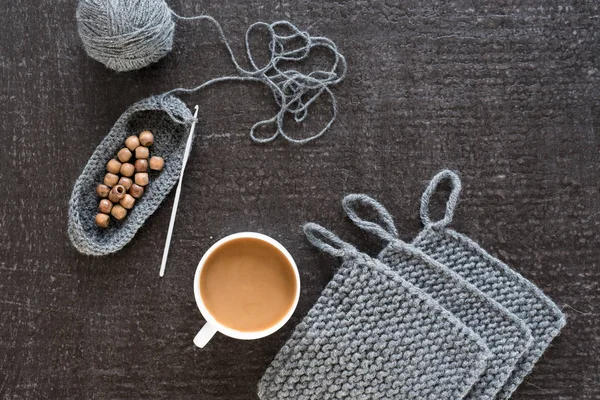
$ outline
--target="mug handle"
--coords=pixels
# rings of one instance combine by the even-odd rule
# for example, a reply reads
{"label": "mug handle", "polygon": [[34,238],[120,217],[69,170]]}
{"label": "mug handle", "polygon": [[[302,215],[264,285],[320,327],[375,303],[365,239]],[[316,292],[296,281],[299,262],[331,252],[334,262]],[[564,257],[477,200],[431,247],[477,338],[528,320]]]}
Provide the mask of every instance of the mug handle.
{"label": "mug handle", "polygon": [[217,328],[207,322],[198,333],[195,337],[193,341],[196,346],[203,349],[215,334],[217,332]]}

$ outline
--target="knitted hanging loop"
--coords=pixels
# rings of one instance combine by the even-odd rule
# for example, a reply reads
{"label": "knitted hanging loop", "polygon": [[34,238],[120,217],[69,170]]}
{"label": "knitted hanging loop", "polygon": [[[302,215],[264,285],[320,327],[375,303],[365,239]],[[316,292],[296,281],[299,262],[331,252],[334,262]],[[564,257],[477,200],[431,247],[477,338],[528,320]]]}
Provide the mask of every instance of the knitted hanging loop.
{"label": "knitted hanging loop", "polygon": [[358,255],[359,251],[355,247],[339,238],[337,235],[320,225],[315,223],[306,223],[303,228],[305,234],[308,240],[317,248],[333,256],[343,258],[347,258]]}
{"label": "knitted hanging loop", "polygon": [[[381,204],[374,199],[364,194],[350,194],[345,197],[342,202],[343,208],[351,220],[359,227],[364,230],[372,233],[381,239],[387,242],[398,240],[398,233],[391,215]],[[359,216],[359,208],[370,209],[376,216],[376,218],[380,223],[370,221]]]}
{"label": "knitted hanging loop", "polygon": [[[449,170],[444,170],[434,176],[422,196],[420,208],[420,215],[424,226],[433,228],[446,227],[452,222],[454,211],[458,202],[462,186],[460,179],[457,174]],[[449,180],[452,187],[451,192],[446,204],[446,211],[444,216],[441,220],[435,221],[431,221],[429,214],[429,205],[432,195],[436,192],[439,184],[445,180]]]}

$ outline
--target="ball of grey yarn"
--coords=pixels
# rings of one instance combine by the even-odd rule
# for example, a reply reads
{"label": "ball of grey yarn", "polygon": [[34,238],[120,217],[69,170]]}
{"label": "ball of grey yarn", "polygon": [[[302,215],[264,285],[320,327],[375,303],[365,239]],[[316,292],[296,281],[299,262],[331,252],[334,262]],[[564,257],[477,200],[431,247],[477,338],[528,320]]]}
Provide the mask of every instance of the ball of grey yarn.
{"label": "ball of grey yarn", "polygon": [[89,56],[116,71],[127,71],[139,69],[157,61],[166,55],[172,48],[175,23],[173,19],[172,12],[164,0],[80,0],[76,15],[79,33],[86,51]]}

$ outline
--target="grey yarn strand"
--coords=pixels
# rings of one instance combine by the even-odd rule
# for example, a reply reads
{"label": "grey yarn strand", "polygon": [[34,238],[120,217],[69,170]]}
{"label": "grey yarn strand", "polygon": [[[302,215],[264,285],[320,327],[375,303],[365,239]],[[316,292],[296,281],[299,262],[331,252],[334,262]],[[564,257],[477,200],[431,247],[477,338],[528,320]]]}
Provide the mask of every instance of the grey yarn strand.
{"label": "grey yarn strand", "polygon": [[92,58],[102,63],[108,68],[121,72],[139,69],[157,61],[170,52],[172,48],[175,24],[172,17],[170,9],[164,0],[80,0],[76,13],[76,19],[78,23],[78,31],[87,54]]}
{"label": "grey yarn strand", "polygon": [[[264,83],[269,87],[278,106],[279,110],[275,116],[255,123],[250,130],[250,136],[253,141],[259,143],[271,142],[280,136],[293,143],[303,144],[322,136],[334,123],[338,113],[336,97],[330,88],[341,82],[346,75],[347,65],[345,58],[339,51],[335,43],[326,37],[314,36],[300,30],[288,21],[279,21],[269,24],[262,22],[256,22],[247,29],[245,36],[246,55],[250,66],[250,69],[243,68],[236,58],[221,25],[212,17],[203,15],[191,17],[183,17],[173,13],[174,17],[184,20],[205,20],[213,22],[239,76],[225,76],[212,79],[194,88],[176,88],[164,94],[168,95],[178,93],[192,93],[218,83],[236,81],[251,81]],[[308,115],[308,108],[324,94],[329,97],[332,109],[331,118],[321,130],[305,138],[299,139],[292,137],[284,131],[284,118],[290,114],[297,123],[303,122]],[[293,68],[284,69],[281,64],[288,62],[300,62],[308,59],[311,51],[317,48],[323,48],[333,54],[334,59],[329,69],[314,70],[307,74]],[[259,28],[266,29],[270,36],[269,51],[269,61],[263,67],[259,67],[251,51],[250,36]],[[273,124],[276,128],[274,135],[264,138],[256,136],[256,129]],[[299,41],[300,45],[293,45]]]}
{"label": "grey yarn strand", "polygon": [[[194,88],[176,88],[164,94],[192,93],[221,82],[244,81],[262,82],[269,87],[279,108],[277,114],[271,118],[260,121],[253,125],[250,131],[251,140],[258,143],[270,142],[281,136],[290,142],[302,144],[322,136],[332,125],[336,119],[338,111],[336,98],[330,88],[344,80],[347,68],[346,61],[334,42],[325,37],[313,36],[285,20],[272,23],[256,22],[249,27],[245,36],[246,54],[250,68],[244,68],[237,60],[221,26],[214,18],[204,15],[185,17],[178,15],[170,9],[164,0],[80,0],[76,16],[80,36],[88,55],[117,71],[128,71],[142,68],[164,57],[172,49],[175,24],[174,19],[187,20],[207,20],[214,24],[227,50],[238,75],[219,77],[208,81]],[[330,120],[317,132],[301,139],[291,137],[284,131],[284,120],[289,114],[298,124],[306,119],[309,107],[324,94],[330,98],[332,113]],[[301,62],[309,58],[311,51],[317,48],[325,49],[334,55],[334,60],[329,69],[318,69],[306,74],[292,67],[284,69],[281,64]],[[266,29],[270,36],[269,61],[262,67],[258,65],[251,51],[250,35],[258,29]],[[275,132],[269,137],[258,137],[255,130],[270,125],[276,126]],[[176,123],[189,122],[174,119]]]}
{"label": "grey yarn strand", "polygon": [[[372,233],[385,240],[390,241],[396,240],[399,236],[393,219],[387,210],[379,203],[374,199],[364,194],[349,194],[343,200],[342,205],[344,210],[348,216],[357,226],[366,231]],[[373,222],[362,218],[358,215],[357,209],[360,205],[372,209],[377,216],[380,223]]]}
{"label": "grey yarn strand", "polygon": [[[458,202],[461,190],[462,189],[461,182],[457,174],[449,170],[444,170],[437,174],[432,180],[427,188],[422,195],[420,207],[420,215],[424,225],[428,227],[434,227],[447,226],[452,221],[455,208]],[[450,181],[452,185],[452,189],[447,202],[445,215],[441,220],[433,222],[429,216],[429,204],[432,196],[441,182],[446,179]]]}

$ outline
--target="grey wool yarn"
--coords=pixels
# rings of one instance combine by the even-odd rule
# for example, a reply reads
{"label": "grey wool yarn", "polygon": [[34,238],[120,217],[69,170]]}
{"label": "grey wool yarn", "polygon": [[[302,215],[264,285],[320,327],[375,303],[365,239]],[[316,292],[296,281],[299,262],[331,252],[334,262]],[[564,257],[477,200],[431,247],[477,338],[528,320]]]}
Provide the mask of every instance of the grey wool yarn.
{"label": "grey wool yarn", "polygon": [[[177,87],[164,94],[191,94],[225,82],[259,82],[265,84],[271,91],[279,110],[273,117],[256,122],[250,129],[250,138],[257,143],[268,143],[280,137],[293,143],[303,144],[318,138],[331,128],[338,115],[337,100],[332,88],[342,82],[347,72],[347,61],[335,43],[327,37],[313,35],[284,20],[271,23],[255,22],[248,27],[245,36],[245,47],[248,67],[243,66],[235,55],[223,28],[217,20],[208,15],[182,16],[170,9],[164,0],[80,0],[76,15],[79,34],[88,55],[116,71],[128,71],[142,68],[162,58],[172,49],[175,21],[207,21],[216,29],[219,41],[223,44],[236,71],[234,75],[218,76],[192,88]],[[307,119],[310,107],[322,96],[329,97],[332,114],[323,127],[313,133],[296,138],[286,133],[285,122],[291,116],[298,125]],[[314,56],[315,52],[330,54],[331,60],[326,67],[320,66],[316,69],[306,72],[300,71],[294,63],[302,63]],[[250,42],[260,32],[268,34],[266,51],[268,62],[264,64],[255,59],[255,44]],[[273,127],[273,132],[264,136],[262,131],[267,131]]]}
{"label": "grey wool yarn", "polygon": [[[174,96],[153,96],[136,103],[123,113],[109,132],[95,150],[74,186],[69,204],[68,235],[75,248],[82,253],[95,256],[105,255],[118,251],[128,243],[150,215],[157,209],[179,178],[187,138],[193,117],[186,105]],[[155,137],[153,152],[163,157],[166,165],[160,174],[152,178],[143,195],[123,221],[113,221],[108,229],[98,228],[94,222],[99,200],[96,193],[96,187],[104,179],[106,163],[124,146],[125,139],[131,135],[136,135],[145,130],[151,130]]]}
{"label": "grey wool yarn", "polygon": [[[529,347],[532,341],[531,334],[525,323],[449,268],[435,261],[413,246],[400,240],[391,215],[382,205],[372,198],[363,194],[353,194],[345,197],[343,201],[344,210],[356,225],[369,232],[373,233],[387,245],[379,254],[378,259],[411,283],[429,295],[482,338],[492,353],[487,368],[463,399],[493,400],[507,380],[520,358]],[[359,216],[359,211],[371,210],[370,215],[376,215],[376,219],[379,223],[364,219]]]}
{"label": "grey wool yarn", "polygon": [[[451,223],[461,188],[461,181],[454,172],[446,170],[441,172],[434,177],[423,195],[421,203],[421,218],[425,227],[414,240],[412,244],[431,257],[451,269],[525,322],[533,337],[533,342],[517,364],[513,372],[497,396],[496,399],[508,399],[525,377],[529,373],[555,336],[559,334],[566,322],[565,317],[558,307],[536,286],[502,262],[488,253],[468,237],[446,227]],[[432,221],[429,216],[429,202],[439,183],[444,180],[449,180],[453,187],[447,204],[444,218],[439,221]]]}
{"label": "grey wool yarn", "polygon": [[159,60],[172,50],[175,24],[171,10],[164,0],[80,0],[76,12],[78,31],[87,54],[107,67],[116,71],[129,71],[144,67]]}
{"label": "grey wool yarn", "polygon": [[316,247],[344,261],[315,304],[269,366],[258,386],[258,394],[261,400],[281,399],[300,400],[314,399],[393,400],[417,399],[422,400],[461,399],[487,366],[487,360],[491,355],[481,338],[435,301],[380,262],[360,252],[320,225],[309,223],[304,228],[307,237]]}

